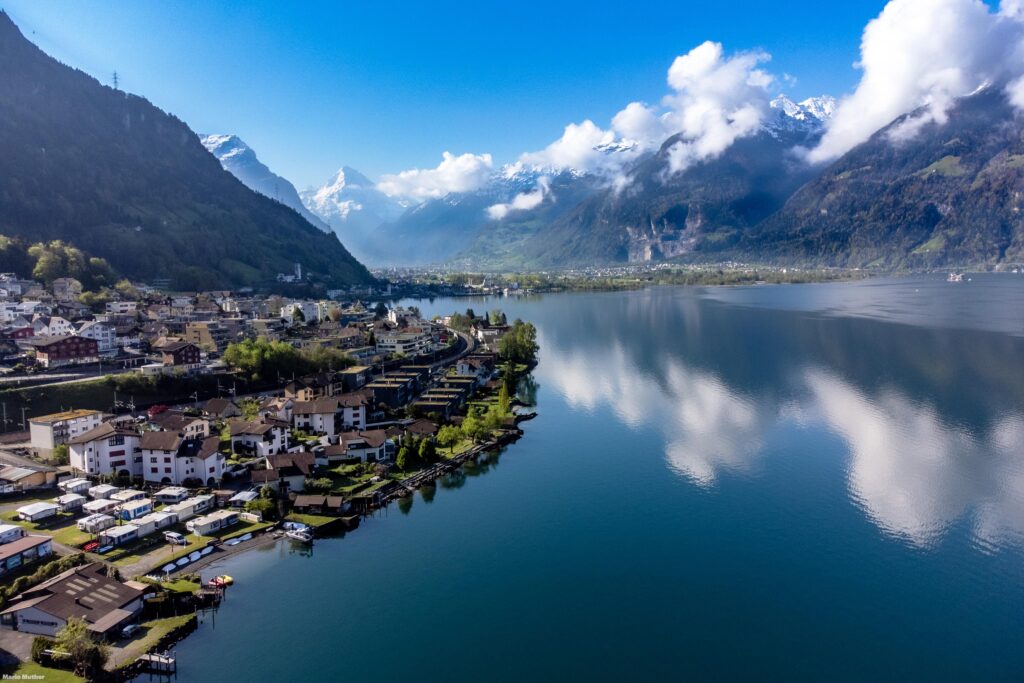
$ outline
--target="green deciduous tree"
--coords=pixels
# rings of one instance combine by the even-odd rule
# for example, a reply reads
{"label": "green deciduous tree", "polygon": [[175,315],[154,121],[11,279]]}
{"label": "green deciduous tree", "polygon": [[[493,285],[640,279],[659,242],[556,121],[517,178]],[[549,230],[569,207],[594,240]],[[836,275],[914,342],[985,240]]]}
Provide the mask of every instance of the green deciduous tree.
{"label": "green deciduous tree", "polygon": [[106,647],[94,640],[89,632],[87,624],[81,619],[70,617],[62,628],[57,631],[55,641],[55,649],[68,654],[74,665],[75,674],[91,678],[91,674],[102,669],[107,660],[108,655]]}
{"label": "green deciduous tree", "polygon": [[459,429],[452,425],[445,425],[440,427],[437,436],[437,440],[440,445],[453,449],[456,444],[461,440],[461,433]]}

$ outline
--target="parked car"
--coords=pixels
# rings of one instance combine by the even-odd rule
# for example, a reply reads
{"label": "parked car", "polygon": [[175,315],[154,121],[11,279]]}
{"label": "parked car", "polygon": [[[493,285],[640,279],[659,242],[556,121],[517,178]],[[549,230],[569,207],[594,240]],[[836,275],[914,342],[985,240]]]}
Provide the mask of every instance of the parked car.
{"label": "parked car", "polygon": [[136,634],[140,630],[140,626],[137,624],[131,624],[122,628],[121,634],[123,638],[130,638]]}
{"label": "parked car", "polygon": [[167,542],[176,545],[187,545],[187,541],[183,535],[177,532],[169,531],[164,533],[164,537]]}

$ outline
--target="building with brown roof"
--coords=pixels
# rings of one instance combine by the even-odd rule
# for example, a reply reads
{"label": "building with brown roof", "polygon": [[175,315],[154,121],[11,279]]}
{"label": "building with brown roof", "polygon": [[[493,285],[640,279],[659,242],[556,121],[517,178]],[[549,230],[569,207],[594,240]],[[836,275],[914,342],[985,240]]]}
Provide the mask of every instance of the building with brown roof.
{"label": "building with brown roof", "polygon": [[59,335],[55,336],[34,338],[27,342],[29,346],[35,350],[36,360],[42,366],[48,368],[60,367],[69,365],[99,362],[99,351],[98,342],[94,339],[72,335]]}
{"label": "building with brown roof", "polygon": [[0,625],[18,631],[53,637],[72,617],[86,622],[90,632],[101,637],[115,633],[126,624],[136,619],[142,609],[145,585],[134,582],[121,582],[106,576],[104,564],[93,563],[70,569],[21,593],[12,600],[12,604],[0,613]]}

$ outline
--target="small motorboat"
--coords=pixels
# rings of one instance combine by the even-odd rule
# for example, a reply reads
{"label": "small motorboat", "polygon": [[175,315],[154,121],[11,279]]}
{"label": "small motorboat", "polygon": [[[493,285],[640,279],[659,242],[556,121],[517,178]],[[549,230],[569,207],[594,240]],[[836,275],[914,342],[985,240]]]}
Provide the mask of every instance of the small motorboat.
{"label": "small motorboat", "polygon": [[228,586],[232,585],[234,581],[232,576],[227,575],[218,575],[209,582],[214,585],[219,587]]}
{"label": "small motorboat", "polygon": [[188,555],[188,558],[190,562],[194,562],[200,559],[201,555],[199,551],[194,551]]}
{"label": "small motorboat", "polygon": [[171,563],[162,567],[162,571],[165,573],[168,573],[173,571],[177,568],[177,564]]}
{"label": "small motorboat", "polygon": [[307,544],[312,544],[314,539],[313,534],[309,529],[292,529],[287,531],[285,535],[289,538],[296,541]]}
{"label": "small motorboat", "polygon": [[244,542],[248,541],[252,539],[252,535],[251,533],[247,533],[237,538],[240,542]]}
{"label": "small motorboat", "polygon": [[210,554],[214,549],[213,546],[207,546],[201,550],[200,553],[202,556],[206,556]]}
{"label": "small motorboat", "polygon": [[176,562],[176,565],[180,567],[186,565],[191,562],[190,558],[186,556],[186,557],[179,558]]}

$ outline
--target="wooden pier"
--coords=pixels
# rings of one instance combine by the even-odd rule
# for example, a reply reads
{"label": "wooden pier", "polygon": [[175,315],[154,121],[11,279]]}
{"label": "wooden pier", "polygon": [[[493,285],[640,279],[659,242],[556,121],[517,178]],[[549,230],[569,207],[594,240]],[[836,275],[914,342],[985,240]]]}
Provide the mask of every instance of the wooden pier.
{"label": "wooden pier", "polygon": [[149,653],[141,656],[138,659],[140,669],[144,672],[170,676],[171,675],[176,675],[176,657],[166,654]]}

